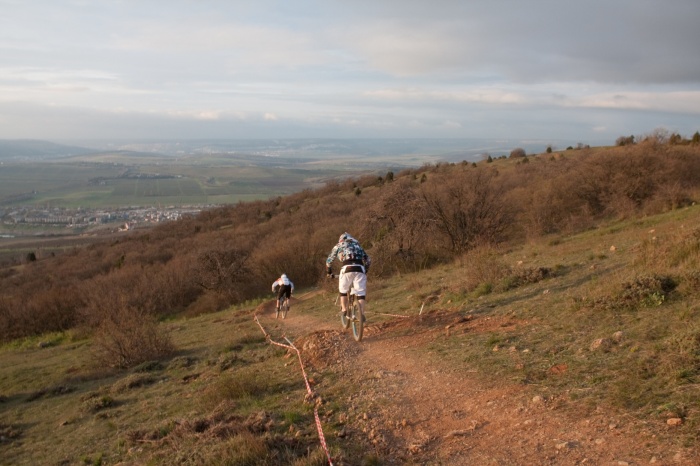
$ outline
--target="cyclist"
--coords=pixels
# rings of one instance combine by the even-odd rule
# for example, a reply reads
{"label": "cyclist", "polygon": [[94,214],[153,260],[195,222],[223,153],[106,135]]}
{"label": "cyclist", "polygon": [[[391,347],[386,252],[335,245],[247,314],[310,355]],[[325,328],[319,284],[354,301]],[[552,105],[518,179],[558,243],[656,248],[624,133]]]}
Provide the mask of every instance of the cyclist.
{"label": "cyclist", "polygon": [[333,248],[326,261],[327,277],[333,277],[331,265],[336,258],[342,263],[339,279],[339,290],[342,313],[346,313],[348,305],[348,293],[352,284],[353,293],[357,295],[358,302],[362,316],[363,322],[365,318],[366,283],[367,284],[366,274],[371,264],[371,259],[364,250],[356,239],[352,237],[349,233],[345,232],[339,238],[339,242]]}
{"label": "cyclist", "polygon": [[291,298],[291,295],[294,290],[294,285],[292,281],[283,273],[272,285],[272,292],[274,293],[276,288],[279,287],[276,303],[276,308],[278,312],[280,309],[280,303],[283,296],[286,296],[287,298]]}

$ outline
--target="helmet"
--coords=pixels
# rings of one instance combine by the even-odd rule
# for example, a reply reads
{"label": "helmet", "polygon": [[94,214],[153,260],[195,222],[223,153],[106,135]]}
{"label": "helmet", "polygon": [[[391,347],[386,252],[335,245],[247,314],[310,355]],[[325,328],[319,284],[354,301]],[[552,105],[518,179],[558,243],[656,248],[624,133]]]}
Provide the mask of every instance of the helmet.
{"label": "helmet", "polygon": [[345,232],[346,233],[341,234],[339,238],[339,242],[348,241],[356,241],[349,233]]}
{"label": "helmet", "polygon": [[286,278],[287,278],[286,274],[283,273],[281,276],[281,278],[285,279]]}

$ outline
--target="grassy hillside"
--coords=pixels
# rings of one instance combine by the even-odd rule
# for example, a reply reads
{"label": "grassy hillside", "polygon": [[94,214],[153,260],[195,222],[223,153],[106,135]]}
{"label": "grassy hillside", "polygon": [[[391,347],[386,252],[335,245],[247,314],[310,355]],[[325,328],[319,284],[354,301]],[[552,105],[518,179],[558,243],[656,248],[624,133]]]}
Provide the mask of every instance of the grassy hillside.
{"label": "grassy hillside", "polygon": [[[668,448],[697,448],[699,422],[700,282],[697,273],[700,256],[700,207],[694,206],[663,214],[613,223],[575,235],[547,237],[515,247],[474,251],[457,263],[383,279],[370,276],[370,329],[362,347],[345,335],[343,344],[368,349],[376,339],[403,341],[395,357],[416,357],[480,381],[487,387],[512,383],[554,401],[568,413],[583,418],[602,409],[612,417],[622,412],[647,429],[656,424],[657,440]],[[332,288],[301,289],[286,323],[254,302],[194,318],[179,318],[157,324],[169,334],[177,350],[169,356],[120,371],[96,366],[94,356],[101,343],[76,329],[12,342],[3,346],[0,385],[2,450],[4,461],[14,464],[175,464],[327,464],[315,428],[312,405],[303,402],[307,391],[295,357],[269,343],[253,318],[256,313],[273,340],[285,343],[284,336],[297,343],[322,403],[320,413],[332,455],[348,464],[389,464],[390,452],[375,447],[365,434],[347,440],[342,433],[348,426],[341,413],[368,410],[373,400],[363,399],[360,386],[346,384],[341,365],[329,356],[325,367],[313,359],[319,353],[303,342],[322,328],[337,328]],[[317,319],[313,328],[290,330],[287,324],[303,317]],[[682,419],[680,427],[664,430],[666,419]],[[663,288],[664,276],[676,283],[673,289]],[[350,407],[350,399],[366,407]]]}
{"label": "grassy hillside", "polygon": [[[439,451],[446,433],[428,432],[419,449],[398,445],[399,430],[418,421],[389,419],[376,398],[367,398],[366,385],[394,391],[396,383],[386,379],[393,367],[366,368],[379,346],[393,358],[411,360],[421,371],[445,371],[457,383],[471,383],[486,394],[498,387],[516,387],[523,400],[544,399],[551,419],[588,420],[591,425],[622,418],[627,426],[624,436],[610,427],[609,435],[627,439],[645,431],[645,446],[657,458],[677,456],[677,464],[695,464],[698,450],[700,354],[700,266],[699,147],[647,144],[638,146],[575,151],[478,163],[444,164],[327,184],[321,189],[209,211],[194,218],[57,254],[36,251],[36,261],[7,262],[0,270],[0,336],[3,342],[0,375],[0,454],[12,464],[327,464],[315,426],[313,404],[305,403],[307,391],[294,354],[271,344],[253,318],[255,313],[274,341],[295,341],[308,365],[330,451],[339,464],[388,464],[399,455],[405,464],[422,464]],[[323,279],[324,258],[342,230],[358,236],[374,259],[369,288],[370,328],[361,346],[339,333],[332,284]],[[287,322],[273,319],[263,303],[272,281],[284,271],[296,282],[298,299]],[[603,461],[603,454],[577,440],[580,452]],[[632,441],[624,452],[639,461],[641,452]],[[473,426],[498,425],[491,416]],[[550,418],[541,416],[535,425],[544,430]],[[442,395],[449,411],[447,390],[431,387]],[[533,445],[542,462],[552,459]]]}

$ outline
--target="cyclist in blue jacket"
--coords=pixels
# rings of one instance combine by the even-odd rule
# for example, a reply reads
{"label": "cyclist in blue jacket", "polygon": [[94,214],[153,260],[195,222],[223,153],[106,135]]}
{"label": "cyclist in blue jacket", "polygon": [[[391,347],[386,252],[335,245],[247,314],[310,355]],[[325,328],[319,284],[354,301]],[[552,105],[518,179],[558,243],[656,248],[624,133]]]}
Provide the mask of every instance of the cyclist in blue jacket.
{"label": "cyclist in blue jacket", "polygon": [[342,312],[346,312],[348,304],[348,293],[352,285],[353,292],[357,297],[363,319],[364,319],[367,281],[366,275],[371,264],[371,259],[364,250],[356,239],[352,237],[349,233],[345,232],[340,236],[338,244],[334,247],[326,260],[326,268],[328,277],[333,276],[331,265],[336,258],[342,263],[339,278],[339,292]]}

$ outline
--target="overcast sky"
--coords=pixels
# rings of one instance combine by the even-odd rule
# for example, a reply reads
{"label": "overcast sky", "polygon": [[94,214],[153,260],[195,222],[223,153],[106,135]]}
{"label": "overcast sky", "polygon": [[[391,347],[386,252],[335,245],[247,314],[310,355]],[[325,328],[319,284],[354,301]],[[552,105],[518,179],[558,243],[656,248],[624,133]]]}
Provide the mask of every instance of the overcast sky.
{"label": "overcast sky", "polygon": [[345,0],[219,0],[113,0],[0,0],[0,138],[78,139],[93,138],[242,138],[341,137],[525,138],[611,144],[620,135],[642,135],[661,127],[690,137],[700,126],[700,0]]}

